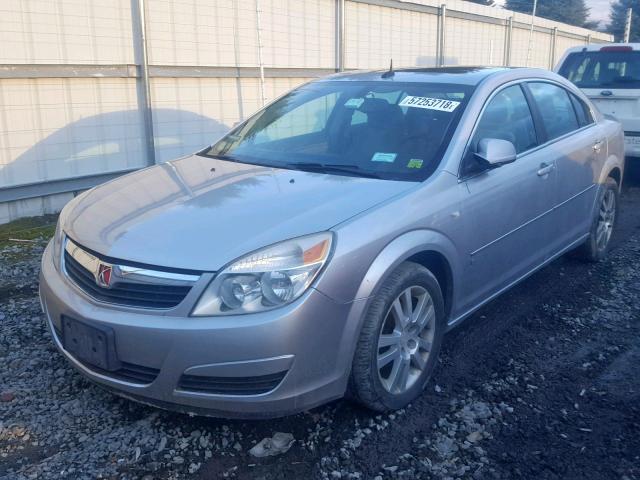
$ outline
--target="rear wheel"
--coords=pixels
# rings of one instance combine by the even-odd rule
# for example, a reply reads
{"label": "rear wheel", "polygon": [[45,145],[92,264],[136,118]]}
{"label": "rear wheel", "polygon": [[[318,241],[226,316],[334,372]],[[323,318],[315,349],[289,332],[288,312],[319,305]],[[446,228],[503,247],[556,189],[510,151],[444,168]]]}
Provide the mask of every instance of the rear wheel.
{"label": "rear wheel", "polygon": [[384,283],[368,310],[355,353],[350,380],[349,395],[360,403],[376,411],[383,411],[402,408],[421,393],[435,366],[445,328],[443,300],[441,290],[436,279],[430,271],[417,264],[408,262],[399,266]]}
{"label": "rear wheel", "polygon": [[600,190],[598,196],[596,213],[588,239],[578,250],[580,257],[586,261],[595,262],[603,260],[607,255],[613,230],[615,226],[618,214],[618,186],[616,182],[613,178],[607,178],[607,180]]}

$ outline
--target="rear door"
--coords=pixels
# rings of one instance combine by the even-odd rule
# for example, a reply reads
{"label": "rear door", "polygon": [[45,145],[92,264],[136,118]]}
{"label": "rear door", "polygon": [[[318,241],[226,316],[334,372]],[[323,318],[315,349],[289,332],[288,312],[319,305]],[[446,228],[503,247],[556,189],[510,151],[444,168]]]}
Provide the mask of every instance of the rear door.
{"label": "rear door", "polygon": [[597,108],[604,114],[612,115],[624,125],[626,153],[631,156],[640,156],[640,51],[636,51],[630,46],[606,46],[597,51],[576,52],[569,54],[559,69],[560,74],[574,83],[589,97]]}
{"label": "rear door", "polygon": [[555,208],[553,220],[557,227],[548,241],[554,253],[565,248],[588,232],[592,218],[591,214],[596,192],[596,172],[599,172],[603,157],[606,153],[606,140],[595,123],[588,106],[573,94],[560,85],[548,82],[540,81],[526,83],[531,94],[539,123],[539,129],[544,138],[545,151],[555,158],[557,173],[557,186],[555,192]]}

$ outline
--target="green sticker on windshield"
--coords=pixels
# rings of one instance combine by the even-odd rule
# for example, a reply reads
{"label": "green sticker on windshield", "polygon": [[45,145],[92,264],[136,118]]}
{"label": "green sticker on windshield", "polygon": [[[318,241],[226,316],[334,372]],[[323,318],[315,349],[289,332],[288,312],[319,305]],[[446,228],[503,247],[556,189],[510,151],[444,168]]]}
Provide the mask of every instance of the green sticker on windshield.
{"label": "green sticker on windshield", "polygon": [[392,163],[394,162],[397,155],[396,153],[389,153],[377,152],[372,156],[371,161],[375,162],[379,162]]}
{"label": "green sticker on windshield", "polygon": [[421,159],[410,159],[407,165],[408,168],[417,169],[422,168],[423,164],[423,160]]}

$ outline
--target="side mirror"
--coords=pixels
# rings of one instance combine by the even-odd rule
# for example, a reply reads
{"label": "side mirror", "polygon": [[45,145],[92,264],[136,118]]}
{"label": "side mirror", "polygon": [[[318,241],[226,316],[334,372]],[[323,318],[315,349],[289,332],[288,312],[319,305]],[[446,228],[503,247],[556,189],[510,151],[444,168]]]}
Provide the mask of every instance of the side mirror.
{"label": "side mirror", "polygon": [[515,147],[513,143],[506,140],[494,138],[484,138],[479,141],[477,151],[474,155],[490,168],[495,168],[515,161],[517,155]]}

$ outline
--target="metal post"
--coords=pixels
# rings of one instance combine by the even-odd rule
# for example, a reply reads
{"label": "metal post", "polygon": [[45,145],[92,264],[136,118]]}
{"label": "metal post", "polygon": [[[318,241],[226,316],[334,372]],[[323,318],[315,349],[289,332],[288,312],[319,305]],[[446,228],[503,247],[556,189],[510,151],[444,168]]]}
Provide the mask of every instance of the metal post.
{"label": "metal post", "polygon": [[446,32],[446,5],[442,4],[439,9],[438,24],[438,28],[437,33],[438,37],[437,42],[437,60],[436,62],[437,66],[444,66],[445,62]]}
{"label": "metal post", "polygon": [[434,64],[436,67],[440,66],[440,60],[441,38],[441,13],[439,8],[437,12],[436,36],[436,48]]}
{"label": "metal post", "polygon": [[345,70],[344,60],[345,45],[344,43],[345,21],[345,0],[335,0],[335,57],[336,71],[340,72]]}
{"label": "metal post", "polygon": [[256,15],[257,31],[258,53],[259,68],[260,74],[260,78],[261,98],[262,106],[264,106],[266,102],[265,89],[264,62],[263,61],[263,50],[261,30],[261,14],[260,1],[256,0]]}
{"label": "metal post", "polygon": [[136,87],[138,103],[138,107],[141,112],[143,118],[146,152],[148,165],[152,165],[156,164],[155,153],[152,110],[148,64],[146,32],[145,9],[145,5],[144,0],[131,0],[133,45],[134,49],[134,60],[138,68],[138,74],[136,80]]}
{"label": "metal post", "polygon": [[591,44],[591,34],[588,34],[586,37],[586,44],[589,45]]}
{"label": "metal post", "polygon": [[531,17],[531,22],[530,27],[528,47],[526,63],[525,66],[529,66],[532,48],[533,35],[534,25],[534,21],[536,13],[537,5],[537,0],[534,0],[533,5]]}
{"label": "metal post", "polygon": [[556,59],[556,53],[557,35],[558,29],[557,27],[553,27],[551,34],[551,47],[550,56],[549,69],[551,70],[554,68]]}
{"label": "metal post", "polygon": [[240,32],[239,23],[240,19],[239,10],[239,0],[233,0],[233,16],[234,20],[233,27],[234,53],[234,62],[236,69],[235,81],[238,103],[239,121],[244,121],[244,108],[243,101],[242,84],[239,67],[240,67],[240,45],[239,30]]}
{"label": "metal post", "polygon": [[489,65],[493,65],[493,59],[494,47],[494,43],[493,39],[490,39],[489,50],[489,59],[488,63]]}
{"label": "metal post", "polygon": [[513,17],[509,17],[507,20],[505,32],[504,58],[504,66],[510,66],[511,62],[512,35],[513,29]]}
{"label": "metal post", "polygon": [[632,8],[628,8],[627,11],[625,26],[624,35],[624,40],[623,38],[624,43],[629,43],[632,17]]}

